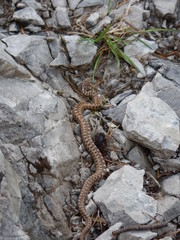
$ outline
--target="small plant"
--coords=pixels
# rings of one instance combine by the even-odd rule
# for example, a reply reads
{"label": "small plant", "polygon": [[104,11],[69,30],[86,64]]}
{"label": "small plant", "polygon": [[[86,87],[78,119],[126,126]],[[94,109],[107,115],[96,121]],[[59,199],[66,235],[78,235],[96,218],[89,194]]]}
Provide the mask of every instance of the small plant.
{"label": "small plant", "polygon": [[[130,65],[140,72],[140,71],[136,65],[127,54],[124,53],[122,49],[133,41],[135,40],[139,41],[145,45],[146,47],[151,48],[147,43],[141,40],[138,36],[147,33],[155,32],[159,31],[163,32],[172,31],[174,30],[172,29],[154,28],[145,30],[136,30],[131,27],[125,27],[120,29],[119,27],[113,27],[110,25],[93,37],[84,38],[83,40],[85,40],[92,43],[92,44],[96,44],[99,46],[99,50],[96,56],[94,64],[92,80],[94,81],[94,77],[99,64],[102,56],[105,52],[109,52],[113,54],[117,62],[119,69],[121,65],[120,59],[121,60],[122,59]],[[110,5],[111,1],[109,1],[108,8]]]}

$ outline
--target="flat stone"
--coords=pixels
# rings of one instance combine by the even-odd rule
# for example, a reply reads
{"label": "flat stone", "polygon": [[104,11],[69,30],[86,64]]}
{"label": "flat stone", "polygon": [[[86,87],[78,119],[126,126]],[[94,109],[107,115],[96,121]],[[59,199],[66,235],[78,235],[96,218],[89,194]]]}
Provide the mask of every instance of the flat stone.
{"label": "flat stone", "polygon": [[160,214],[166,221],[170,221],[175,218],[180,214],[180,200],[177,198],[173,196],[170,196],[166,195],[158,199],[157,200],[157,210],[158,214]]}
{"label": "flat stone", "polygon": [[91,14],[86,20],[86,24],[87,28],[93,27],[93,26],[97,24],[98,21],[100,16],[98,12],[95,12]]}
{"label": "flat stone", "polygon": [[63,29],[67,29],[71,27],[71,25],[68,13],[68,9],[65,7],[57,7],[53,15],[54,27],[57,28],[61,27]]}
{"label": "flat stone", "polygon": [[84,0],[77,6],[78,8],[85,7],[90,7],[99,5],[103,5],[104,3],[104,1],[100,0]]}
{"label": "flat stone", "polygon": [[75,10],[77,6],[81,1],[82,0],[68,0],[68,3],[71,10]]}
{"label": "flat stone", "polygon": [[180,77],[179,79],[180,73],[180,64],[178,63],[170,62],[172,61],[156,58],[153,57],[149,62],[150,65],[157,70],[158,68],[158,70],[162,68],[162,72],[163,76],[169,80],[171,80],[179,85],[180,85]]}
{"label": "flat stone", "polygon": [[114,129],[112,133],[112,137],[118,142],[123,150],[124,151],[129,152],[132,147],[133,147],[134,143],[127,139],[123,132],[124,131],[122,131],[119,129]]}
{"label": "flat stone", "polygon": [[[132,94],[132,90],[126,90],[128,91],[124,91],[124,92],[117,95],[113,98],[110,100],[110,103],[114,106],[118,105],[121,101],[127,97]],[[118,84],[118,81],[117,82]]]}
{"label": "flat stone", "polygon": [[39,26],[44,26],[45,24],[43,20],[32,7],[26,7],[26,8],[16,11],[13,15],[13,19],[17,21],[24,22],[22,23],[27,23]]}
{"label": "flat stone", "polygon": [[134,41],[130,44],[128,44],[128,45],[124,47],[124,53],[131,57],[139,58],[147,56],[149,54],[154,52],[158,47],[157,43],[154,41],[150,41],[143,38],[140,38],[141,41],[142,41],[150,47],[145,46],[142,42],[139,41]]}
{"label": "flat stone", "polygon": [[119,104],[117,105],[119,106],[113,107],[112,107],[104,111],[103,110],[103,114],[108,116],[110,118],[116,122],[120,124],[122,124],[122,122],[124,118],[127,106],[127,104],[128,102],[133,100],[136,96],[135,94],[132,94],[128,96]]}
{"label": "flat stone", "polygon": [[164,4],[164,1],[162,0],[153,0],[153,2],[155,6],[155,7],[162,16],[163,14],[163,16],[167,14],[174,14],[176,7],[178,3],[178,0],[173,0],[169,1]]}
{"label": "flat stone", "polygon": [[69,62],[66,55],[62,50],[61,52],[59,52],[57,57],[50,63],[50,66],[55,66],[53,67],[62,66],[68,66],[69,64]]}
{"label": "flat stone", "polygon": [[22,2],[26,4],[27,7],[31,7],[36,10],[42,10],[42,6],[40,2],[38,2],[35,0],[23,0]]}
{"label": "flat stone", "polygon": [[157,235],[157,233],[149,231],[130,231],[120,234],[120,237],[119,235],[118,240],[128,240],[126,239],[131,240],[149,240],[154,239]]}
{"label": "flat stone", "polygon": [[174,158],[166,159],[162,159],[157,157],[153,157],[153,161],[159,164],[163,170],[163,171],[167,172],[176,171],[174,172],[179,171],[180,171],[180,158],[172,159]]}
{"label": "flat stone", "polygon": [[64,36],[62,37],[66,45],[69,55],[71,59],[71,65],[74,66],[78,66],[92,63],[92,61],[95,56],[97,52],[97,47],[94,45],[85,40],[83,41],[80,36],[74,35],[70,35],[72,36]]}
{"label": "flat stone", "polygon": [[157,92],[157,96],[169,105],[176,113],[179,118],[180,118],[180,103],[179,105],[180,99],[180,88],[176,86],[173,82],[165,78],[159,73],[157,73],[153,79],[152,83],[153,83],[154,88]]}
{"label": "flat stone", "polygon": [[112,23],[112,18],[111,18],[108,16],[105,17],[100,21],[99,22],[92,30],[91,28],[91,32],[94,34],[95,34],[99,32],[103,29],[103,27],[110,25],[111,21]]}
{"label": "flat stone", "polygon": [[59,0],[61,1],[57,0],[51,0],[52,4],[54,8],[61,7],[67,7],[67,3],[66,0]]}
{"label": "flat stone", "polygon": [[111,240],[112,238],[112,232],[119,229],[122,225],[122,224],[123,223],[119,222],[117,223],[112,226],[98,237],[97,236],[96,240]]}
{"label": "flat stone", "polygon": [[109,176],[105,182],[94,194],[93,198],[95,202],[100,208],[104,216],[108,222],[110,226],[120,221],[125,226],[130,224],[139,223],[141,224],[146,223],[153,217],[155,216],[156,212],[156,201],[151,197],[147,195],[142,191],[143,187],[143,182],[144,170],[138,170],[128,165],[114,172]]}
{"label": "flat stone", "polygon": [[163,180],[161,186],[162,184],[162,190],[163,188],[164,192],[170,195],[175,196],[178,198],[180,198],[180,173],[170,176]]}
{"label": "flat stone", "polygon": [[20,63],[26,65],[29,70],[36,76],[38,76],[45,71],[45,70],[53,60],[50,53],[49,48],[45,39],[41,36],[31,36],[23,34],[21,35],[13,35],[2,39],[2,41],[6,43],[7,45],[6,51],[14,57],[18,63]]}
{"label": "flat stone", "polygon": [[136,28],[141,29],[143,28],[143,12],[144,12],[143,8],[139,5],[139,6],[134,5],[132,6],[131,6],[128,12],[128,14],[125,18],[125,22],[126,21],[131,24],[132,24],[132,26]]}
{"label": "flat stone", "polygon": [[152,167],[149,161],[148,160],[147,155],[142,147],[141,147],[137,145],[129,151],[127,155],[127,159],[131,161],[132,163],[137,164],[139,165],[141,169],[147,170],[151,170],[152,168]]}
{"label": "flat stone", "polygon": [[164,158],[168,158],[172,156],[178,148],[180,141],[179,124],[179,120],[175,112],[164,102],[160,99],[156,97],[156,92],[153,93],[153,87],[151,83],[147,83],[136,97],[136,98],[129,102],[128,102],[124,119],[122,125],[125,132],[128,138],[141,144],[152,150],[156,156]]}
{"label": "flat stone", "polygon": [[1,42],[0,43],[0,75],[3,77],[13,78],[16,77],[22,79],[29,79],[31,78],[31,74],[30,73],[25,67],[20,65],[14,60],[12,56],[8,54],[5,50],[6,49],[6,45]]}
{"label": "flat stone", "polygon": [[0,169],[1,179],[0,183],[1,195],[0,202],[1,224],[1,239],[7,240],[8,238],[11,239],[30,240],[29,236],[28,235],[25,231],[23,231],[22,227],[19,221],[19,212],[21,207],[22,199],[21,191],[20,186],[20,180],[21,180],[17,173],[12,167],[10,163],[5,159],[3,154],[1,150],[0,151]]}

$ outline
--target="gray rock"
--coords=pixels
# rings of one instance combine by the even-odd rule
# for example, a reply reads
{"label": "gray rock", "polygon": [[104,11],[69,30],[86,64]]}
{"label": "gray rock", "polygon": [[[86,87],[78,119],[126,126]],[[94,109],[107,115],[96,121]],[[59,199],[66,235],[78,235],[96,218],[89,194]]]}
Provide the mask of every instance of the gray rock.
{"label": "gray rock", "polygon": [[47,43],[44,38],[45,37],[39,36],[31,36],[23,34],[24,35],[15,35],[7,37],[2,39],[2,41],[6,43],[7,45],[6,51],[14,57],[17,61],[18,62],[22,64],[25,64],[30,71],[36,76],[38,76],[43,73],[53,59],[52,58]]}
{"label": "gray rock", "polygon": [[110,103],[114,106],[118,105],[122,100],[132,94],[132,90],[126,90],[128,91],[124,91],[124,92],[117,95],[113,98],[110,100]]}
{"label": "gray rock", "polygon": [[180,88],[176,86],[173,82],[163,77],[162,76],[160,73],[157,73],[153,79],[152,83],[155,90],[156,92],[157,90],[157,96],[169,105],[176,113],[179,118],[180,118],[180,104],[179,106],[180,98]]}
{"label": "gray rock", "polygon": [[155,239],[155,238],[157,235],[157,233],[149,231],[128,231],[130,232],[126,232],[121,234],[120,235],[118,238],[118,240],[128,240],[126,239],[131,240],[148,240]]}
{"label": "gray rock", "polygon": [[104,3],[104,1],[102,0],[84,0],[77,6],[78,8],[85,7],[90,7],[99,5],[103,5]]}
{"label": "gray rock", "polygon": [[170,237],[165,237],[163,238],[159,239],[161,240],[172,240],[172,238]]}
{"label": "gray rock", "polygon": [[91,198],[88,204],[87,204],[85,208],[88,214],[92,216],[93,215],[97,212],[97,206]]}
{"label": "gray rock", "polygon": [[31,24],[29,25],[23,29],[29,31],[33,33],[37,33],[41,32],[41,27],[35,26]]}
{"label": "gray rock", "polygon": [[26,7],[26,8],[16,11],[13,15],[13,19],[17,21],[19,21],[25,23],[30,23],[34,25],[40,26],[44,26],[45,24],[42,18],[38,15],[34,9],[30,7]]}
{"label": "gray rock", "polygon": [[68,9],[65,7],[57,7],[53,15],[54,27],[57,28],[61,27],[63,29],[67,29],[71,27],[70,19],[69,18],[68,13]]}
{"label": "gray rock", "polygon": [[80,2],[82,0],[68,0],[68,3],[71,10],[75,10],[77,6]]}
{"label": "gray rock", "polygon": [[176,171],[180,171],[180,158],[174,159],[170,158],[172,159],[163,159],[155,157],[153,157],[153,161],[159,164],[163,170],[163,171],[167,172]]}
{"label": "gray rock", "polygon": [[178,198],[180,198],[180,173],[173,175],[168,177],[162,181],[162,188],[164,191],[166,193],[170,195],[174,196]]}
{"label": "gray rock", "polygon": [[14,22],[10,24],[9,27],[9,32],[12,32],[10,33],[15,32],[13,33],[17,32],[15,33],[19,32],[19,30],[17,24]]}
{"label": "gray rock", "polygon": [[151,170],[152,168],[152,167],[149,161],[148,160],[147,155],[142,147],[141,147],[137,145],[138,146],[136,146],[129,151],[126,157],[128,157],[126,158],[132,162],[132,163],[137,164],[139,165],[141,169],[147,170]]}
{"label": "gray rock", "polygon": [[53,34],[52,36],[48,36],[46,39],[48,43],[52,57],[55,59],[58,55],[59,52],[62,48],[61,40],[55,35],[55,37]]}
{"label": "gray rock", "polygon": [[61,73],[58,68],[50,67],[48,68],[47,68],[45,72],[42,73],[40,77],[42,81],[48,83],[53,89],[58,91],[59,92],[65,97],[72,97],[72,98],[77,100],[78,101],[80,100],[78,96],[72,89],[69,85],[67,81],[65,80],[64,79]]}
{"label": "gray rock", "polygon": [[167,78],[168,79],[173,81],[179,85],[180,85],[180,77],[179,79],[180,73],[180,65],[179,63],[175,63],[168,60],[158,59],[160,58],[155,58],[153,57],[149,62],[149,63],[153,68],[158,69],[160,70],[162,67],[162,72],[163,76]]}
{"label": "gray rock", "polygon": [[18,78],[23,79],[27,78],[25,79],[31,78],[31,74],[30,73],[25,67],[18,64],[16,62],[9,54],[5,51],[6,45],[1,42],[0,43],[0,75],[3,77],[14,78],[16,76]]}
{"label": "gray rock", "polygon": [[21,225],[18,220],[19,220],[19,214],[21,203],[21,199],[22,197],[20,187],[20,178],[16,172],[14,171],[9,162],[9,161],[5,160],[3,154],[0,149],[0,174],[1,172],[0,191],[1,195],[0,202],[0,206],[1,224],[0,228],[1,232],[1,236],[0,238],[5,240],[12,239],[31,240],[22,228]]}
{"label": "gray rock", "polygon": [[164,2],[163,0],[153,0],[153,2],[155,6],[155,7],[161,15],[172,14],[175,12],[176,7],[178,3],[178,0],[172,0],[165,3]]}
{"label": "gray rock", "polygon": [[127,165],[118,170],[114,172],[108,177],[103,186],[98,189],[94,194],[94,198],[95,203],[99,206],[104,216],[107,220],[110,226],[120,221],[125,226],[130,224],[139,223],[141,224],[146,223],[153,217],[155,216],[156,212],[156,201],[152,198],[144,193],[142,190],[143,186],[143,182],[144,170],[137,170],[132,167]]}
{"label": "gray rock", "polygon": [[180,140],[179,125],[179,119],[175,113],[167,104],[157,97],[153,96],[153,88],[151,83],[147,83],[139,94],[132,101],[128,102],[124,119],[122,124],[123,128],[126,133],[128,138],[140,143],[148,148],[152,149],[154,154],[159,157],[166,158],[170,157],[174,154],[177,149],[179,145]]}
{"label": "gray rock", "polygon": [[128,14],[125,18],[125,21],[131,24],[136,28],[141,29],[143,28],[143,13],[144,11],[141,5],[138,6],[134,5],[130,7]]}
{"label": "gray rock", "polygon": [[97,24],[98,21],[100,16],[98,12],[95,12],[91,14],[86,20],[86,24],[87,28],[93,27],[93,26]]}
{"label": "gray rock", "polygon": [[69,62],[66,55],[62,50],[61,52],[59,52],[57,57],[50,63],[50,66],[55,66],[53,67],[62,66],[68,66],[69,64]]}
{"label": "gray rock", "polygon": [[124,53],[131,57],[139,58],[144,57],[149,54],[154,52],[158,47],[155,41],[150,41],[143,38],[140,38],[141,41],[142,41],[150,47],[145,46],[142,42],[139,41],[135,41],[130,44],[126,46],[125,45],[124,52]]}
{"label": "gray rock", "polygon": [[177,198],[173,196],[166,196],[165,194],[165,196],[158,199],[157,200],[157,210],[158,214],[160,214],[166,221],[170,221],[175,218],[180,214],[180,200]]}
{"label": "gray rock", "polygon": [[137,96],[134,94],[132,94],[130,95],[123,100],[117,107],[112,107],[107,110],[103,111],[104,115],[109,115],[107,116],[116,122],[120,124],[122,124],[122,122],[124,118],[127,106],[127,103],[135,98]]}
{"label": "gray rock", "polygon": [[139,70],[138,74],[137,75],[138,78],[144,78],[146,75],[146,73],[143,66],[137,58],[131,56],[130,59],[131,57],[131,59],[137,67]]}
{"label": "gray rock", "polygon": [[122,225],[122,224],[123,223],[119,222],[117,223],[112,226],[98,237],[97,236],[96,240],[111,240],[112,238],[112,232],[119,229]]}
{"label": "gray rock", "polygon": [[108,16],[105,17],[100,21],[99,22],[92,30],[91,28],[91,32],[94,34],[95,34],[99,32],[103,29],[103,27],[110,25],[111,21],[112,23],[112,18],[111,18]]}
{"label": "gray rock", "polygon": [[64,36],[62,37],[66,45],[69,55],[71,59],[71,65],[74,66],[78,66],[92,63],[92,61],[97,51],[97,47],[87,41],[82,41],[80,36],[74,35],[70,35],[72,36]]}
{"label": "gray rock", "polygon": [[51,0],[52,4],[54,8],[61,7],[67,7],[67,3],[66,0],[60,0],[62,1],[56,0]]}
{"label": "gray rock", "polygon": [[112,133],[112,137],[119,143],[122,149],[122,150],[127,152],[133,147],[134,143],[127,139],[123,132],[124,131],[122,131],[119,129],[114,129]]}
{"label": "gray rock", "polygon": [[26,3],[24,4],[28,7],[30,7],[36,10],[42,10],[42,6],[40,2],[38,2],[35,0],[24,0],[21,2]]}

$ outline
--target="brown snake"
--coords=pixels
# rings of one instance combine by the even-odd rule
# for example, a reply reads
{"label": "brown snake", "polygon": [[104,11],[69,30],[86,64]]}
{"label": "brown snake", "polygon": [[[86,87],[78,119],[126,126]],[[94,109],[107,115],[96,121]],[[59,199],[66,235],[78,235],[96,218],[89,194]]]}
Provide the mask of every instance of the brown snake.
{"label": "brown snake", "polygon": [[85,206],[86,199],[88,194],[95,183],[104,177],[107,172],[105,161],[101,153],[94,143],[91,137],[91,131],[89,123],[85,120],[83,116],[83,112],[85,109],[94,110],[98,110],[102,108],[101,104],[100,99],[97,94],[97,91],[94,85],[87,79],[87,80],[83,81],[82,86],[82,93],[86,96],[90,98],[92,98],[93,102],[92,104],[85,102],[81,102],[76,105],[73,110],[73,116],[76,121],[80,124],[82,139],[83,142],[86,148],[93,158],[96,168],[96,169],[95,173],[88,178],[84,183],[79,196],[78,202],[78,206],[80,214],[81,214],[85,221],[85,226],[80,236],[80,240],[84,240],[86,237],[90,229],[92,224],[92,220],[91,218],[86,211]]}

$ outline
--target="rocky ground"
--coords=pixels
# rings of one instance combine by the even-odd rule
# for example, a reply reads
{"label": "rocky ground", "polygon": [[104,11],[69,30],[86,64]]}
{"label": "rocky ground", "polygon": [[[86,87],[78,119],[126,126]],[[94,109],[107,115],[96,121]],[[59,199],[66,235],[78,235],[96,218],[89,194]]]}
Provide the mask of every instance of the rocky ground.
{"label": "rocky ground", "polygon": [[[165,240],[180,239],[180,153],[179,149],[180,139],[180,80],[179,47],[180,33],[178,29],[180,25],[180,4],[178,0],[110,0],[1,0],[0,7],[0,151],[0,240],[50,240],[77,239],[83,227],[83,222],[77,208],[77,199],[84,180],[95,170],[92,158],[85,149],[81,139],[80,126],[72,119],[72,110],[76,103],[83,99],[80,88],[83,80],[94,75],[96,81],[103,80],[97,90],[103,95],[109,108],[100,112],[85,111],[84,116],[91,123],[93,139],[107,160],[108,176],[97,184],[89,194],[87,202],[87,211],[94,216],[94,222],[88,239],[107,240],[111,239],[126,240],[140,240],[161,239]],[[158,230],[138,231],[131,231],[112,237],[112,232],[122,226],[152,223],[167,220],[169,225]],[[107,37],[113,37],[125,59],[116,60],[112,48],[106,43]],[[98,42],[97,38],[105,29],[104,36]],[[126,60],[127,56],[133,61],[129,64]]]}

